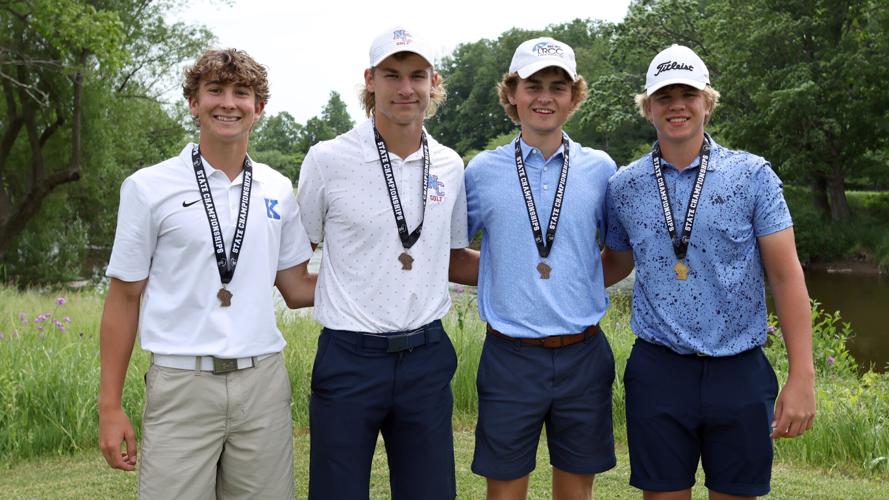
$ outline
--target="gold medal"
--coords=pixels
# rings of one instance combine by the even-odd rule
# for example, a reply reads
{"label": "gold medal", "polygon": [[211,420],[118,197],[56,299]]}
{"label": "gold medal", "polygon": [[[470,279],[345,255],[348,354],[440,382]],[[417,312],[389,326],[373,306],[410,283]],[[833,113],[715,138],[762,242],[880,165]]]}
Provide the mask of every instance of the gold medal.
{"label": "gold medal", "polygon": [[689,267],[682,261],[677,261],[673,268],[676,274],[676,279],[683,281],[687,280],[688,278]]}
{"label": "gold medal", "polygon": [[405,251],[399,255],[398,259],[402,266],[402,270],[408,270],[406,271],[412,270],[412,262],[415,260]]}
{"label": "gold medal", "polygon": [[231,301],[233,294],[224,287],[217,292],[217,297],[220,301],[221,307],[227,307],[231,306]]}
{"label": "gold medal", "polygon": [[550,274],[552,269],[546,262],[542,261],[536,266],[536,268],[540,275],[540,279],[544,279],[545,280],[550,278]]}

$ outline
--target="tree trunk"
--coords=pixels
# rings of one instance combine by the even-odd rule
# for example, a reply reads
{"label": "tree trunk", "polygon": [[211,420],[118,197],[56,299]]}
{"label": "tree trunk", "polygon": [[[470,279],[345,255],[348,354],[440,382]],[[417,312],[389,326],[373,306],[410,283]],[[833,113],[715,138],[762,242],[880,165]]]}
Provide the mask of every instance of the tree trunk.
{"label": "tree trunk", "polygon": [[844,175],[836,170],[827,180],[828,195],[830,202],[830,206],[831,220],[836,222],[845,220],[849,218],[850,213],[844,186]]}
{"label": "tree trunk", "polygon": [[824,175],[817,172],[812,173],[812,202],[825,220],[831,214],[830,205],[828,198],[827,187],[827,180]]}

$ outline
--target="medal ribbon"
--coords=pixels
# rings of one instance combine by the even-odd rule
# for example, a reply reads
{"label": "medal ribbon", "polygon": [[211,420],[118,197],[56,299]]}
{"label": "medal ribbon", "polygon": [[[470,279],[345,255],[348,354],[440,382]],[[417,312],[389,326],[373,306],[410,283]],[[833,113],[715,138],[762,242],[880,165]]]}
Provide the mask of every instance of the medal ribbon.
{"label": "medal ribbon", "polygon": [[516,167],[535,242],[539,256],[543,259],[547,258],[552,248],[563,202],[569,166],[569,145],[567,137],[563,134],[562,140],[563,152],[563,160],[558,184],[555,192],[552,211],[546,233],[545,238],[542,232],[539,218],[526,172],[520,144],[520,137],[515,139],[515,159]]}
{"label": "medal ribbon", "polygon": [[676,227],[670,202],[662,170],[662,157],[659,144],[655,143],[652,149],[651,156],[665,221],[675,254],[678,260],[685,259],[700,197],[705,180],[710,153],[710,143],[706,137],[701,147],[699,168],[689,200],[684,223],[681,233],[677,238]]}
{"label": "medal ribbon", "polygon": [[384,140],[374,124],[374,132],[377,150],[382,168],[400,239],[405,250],[410,249],[419,238],[422,230],[424,220],[428,190],[428,180],[431,163],[427,139],[425,132],[421,132],[421,142],[423,162],[422,192],[423,210],[419,224],[410,234],[400,200],[391,165],[389,154]]}
{"label": "medal ribbon", "polygon": [[218,217],[206,174],[200,154],[199,145],[195,144],[192,153],[193,167],[200,194],[210,227],[217,265],[222,283],[227,284],[231,281],[236,267],[240,251],[244,240],[249,209],[250,196],[252,185],[252,162],[245,156],[243,167],[243,179],[241,190],[240,204],[235,232],[232,243],[230,258],[226,256],[226,251]]}

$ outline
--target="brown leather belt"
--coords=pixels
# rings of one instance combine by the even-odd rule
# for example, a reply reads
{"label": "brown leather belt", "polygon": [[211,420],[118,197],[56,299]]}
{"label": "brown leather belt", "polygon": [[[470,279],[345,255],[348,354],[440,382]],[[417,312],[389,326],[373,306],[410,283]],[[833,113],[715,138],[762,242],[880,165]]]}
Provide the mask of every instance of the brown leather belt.
{"label": "brown leather belt", "polygon": [[587,328],[582,332],[573,334],[557,335],[539,338],[526,338],[512,337],[502,333],[487,325],[487,333],[493,336],[501,338],[510,341],[527,345],[539,346],[552,349],[568,346],[582,341],[599,333],[599,326],[596,324]]}

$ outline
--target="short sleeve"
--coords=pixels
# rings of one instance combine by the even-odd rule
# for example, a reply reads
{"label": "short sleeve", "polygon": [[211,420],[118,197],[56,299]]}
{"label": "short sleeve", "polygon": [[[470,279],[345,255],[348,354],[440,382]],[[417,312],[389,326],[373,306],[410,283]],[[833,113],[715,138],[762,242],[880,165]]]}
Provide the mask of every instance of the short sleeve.
{"label": "short sleeve", "polygon": [[467,222],[468,238],[471,240],[477,232],[483,228],[481,213],[481,208],[477,185],[475,181],[473,162],[472,161],[465,171],[464,177],[467,209]]}
{"label": "short sleeve", "polygon": [[130,176],[123,182],[120,192],[120,201],[115,236],[109,265],[106,271],[106,276],[128,282],[139,281],[148,278],[152,257],[156,246],[157,236],[157,228],[152,216],[153,212],[137,182]]}
{"label": "short sleeve", "polygon": [[[461,170],[459,178],[459,185],[458,196],[452,209],[451,222],[451,249],[465,248],[469,243],[469,239],[467,236],[467,201],[464,176]],[[462,161],[460,164],[462,169]]]}
{"label": "short sleeve", "polygon": [[310,241],[317,244],[323,239],[323,223],[326,214],[327,204],[325,188],[321,165],[317,164],[317,155],[314,147],[307,154],[301,167],[297,189],[297,195],[298,209],[304,229]]}
{"label": "short sleeve", "polygon": [[299,206],[292,190],[283,197],[283,224],[281,236],[281,242],[277,270],[287,269],[310,259],[312,254],[312,249],[300,216]]}
{"label": "short sleeve", "polygon": [[631,247],[628,234],[620,219],[615,192],[615,187],[614,176],[608,183],[605,200],[605,221],[606,226],[605,235],[605,246],[614,250],[621,251],[629,250]]}
{"label": "short sleeve", "polygon": [[753,227],[754,235],[758,237],[774,233],[792,226],[791,216],[783,194],[783,184],[774,171],[769,163],[765,163],[761,168],[757,169],[754,179],[755,199]]}

